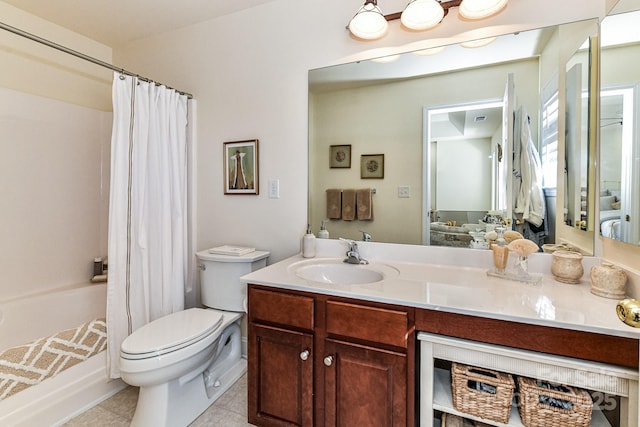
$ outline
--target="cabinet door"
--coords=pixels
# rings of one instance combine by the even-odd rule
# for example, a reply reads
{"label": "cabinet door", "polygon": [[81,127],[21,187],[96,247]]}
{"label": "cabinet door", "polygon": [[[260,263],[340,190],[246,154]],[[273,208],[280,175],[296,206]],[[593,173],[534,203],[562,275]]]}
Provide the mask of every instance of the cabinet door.
{"label": "cabinet door", "polygon": [[292,426],[313,426],[313,335],[273,327],[251,324],[249,328],[248,363],[248,415],[250,423],[260,426],[269,427]]}
{"label": "cabinet door", "polygon": [[356,426],[397,427],[407,425],[407,359],[405,354],[326,339],[324,348],[325,426],[348,427]]}

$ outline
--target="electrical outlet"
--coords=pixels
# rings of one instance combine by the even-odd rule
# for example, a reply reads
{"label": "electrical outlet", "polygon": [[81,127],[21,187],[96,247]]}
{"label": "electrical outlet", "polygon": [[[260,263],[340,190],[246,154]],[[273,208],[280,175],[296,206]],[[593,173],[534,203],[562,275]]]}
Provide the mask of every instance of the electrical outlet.
{"label": "electrical outlet", "polygon": [[276,199],[280,197],[279,190],[279,179],[270,179],[268,183],[268,188],[269,198],[276,198]]}
{"label": "electrical outlet", "polygon": [[399,186],[398,189],[398,197],[401,198],[410,198],[411,196],[411,187],[407,185],[403,186]]}

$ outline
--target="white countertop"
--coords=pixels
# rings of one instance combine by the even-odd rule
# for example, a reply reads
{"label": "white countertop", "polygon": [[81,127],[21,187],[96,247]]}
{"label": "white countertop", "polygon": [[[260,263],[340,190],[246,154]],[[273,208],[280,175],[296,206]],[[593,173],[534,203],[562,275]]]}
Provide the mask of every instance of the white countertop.
{"label": "white countertop", "polygon": [[556,281],[550,273],[551,255],[537,253],[529,258],[529,269],[532,274],[543,274],[539,284],[531,284],[489,276],[485,273],[492,267],[491,251],[481,250],[358,242],[361,255],[370,262],[369,266],[349,265],[354,268],[370,268],[384,273],[384,279],[375,283],[356,285],[330,284],[311,281],[299,277],[295,271],[298,266],[316,262],[340,262],[344,259],[345,243],[335,240],[318,240],[317,257],[310,259],[297,255],[241,277],[248,283],[300,291],[304,291],[470,315],[640,339],[640,330],[626,325],[618,319],[616,312],[617,299],[599,297],[590,292],[589,270],[601,261],[597,258],[585,256],[583,263],[585,274],[579,284],[567,284]]}

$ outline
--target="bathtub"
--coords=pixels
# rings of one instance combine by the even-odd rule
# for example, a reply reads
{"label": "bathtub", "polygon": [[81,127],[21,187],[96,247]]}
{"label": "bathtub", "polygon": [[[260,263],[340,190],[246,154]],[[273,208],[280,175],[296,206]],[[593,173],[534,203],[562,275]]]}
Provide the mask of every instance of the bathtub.
{"label": "bathtub", "polygon": [[[106,377],[106,352],[104,351],[80,363],[65,370],[55,376],[0,401],[0,426],[41,426],[60,425],[76,415],[125,388],[126,384],[120,380],[111,380]],[[85,284],[55,290],[10,300],[0,301],[0,351],[12,347],[30,342],[36,339],[53,335],[63,330],[77,327],[84,323],[97,318],[104,318],[106,310],[106,284]]]}

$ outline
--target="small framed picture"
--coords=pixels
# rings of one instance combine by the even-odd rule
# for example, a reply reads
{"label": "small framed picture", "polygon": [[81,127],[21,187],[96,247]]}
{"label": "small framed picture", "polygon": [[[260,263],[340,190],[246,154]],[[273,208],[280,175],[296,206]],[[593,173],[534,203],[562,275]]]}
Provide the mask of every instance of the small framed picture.
{"label": "small framed picture", "polygon": [[258,139],[250,140],[228,142],[224,142],[224,171],[225,177],[224,190],[224,194],[248,194],[255,195],[259,194],[258,167]]}
{"label": "small framed picture", "polygon": [[351,168],[351,145],[330,145],[330,168]]}
{"label": "small framed picture", "polygon": [[369,154],[367,155],[361,155],[361,179],[380,179],[384,178],[384,154]]}

